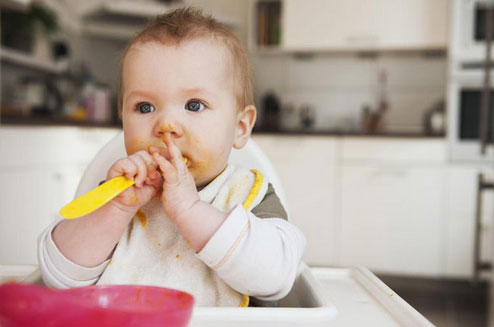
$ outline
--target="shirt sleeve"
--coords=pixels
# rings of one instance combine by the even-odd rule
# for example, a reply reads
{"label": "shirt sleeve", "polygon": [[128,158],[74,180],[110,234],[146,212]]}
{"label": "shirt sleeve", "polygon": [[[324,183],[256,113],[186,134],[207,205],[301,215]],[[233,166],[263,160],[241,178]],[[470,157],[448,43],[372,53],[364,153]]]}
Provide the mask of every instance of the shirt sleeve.
{"label": "shirt sleeve", "polygon": [[[249,212],[245,211],[241,204],[232,210],[227,218],[201,251],[197,254],[199,258],[215,271],[222,279],[238,292],[266,301],[274,301],[285,297],[290,291],[296,278],[298,269],[306,244],[305,237],[299,229],[287,221],[282,215],[271,210],[257,210],[258,214],[262,214],[265,218],[261,218],[255,215],[256,210]],[[257,207],[263,208],[264,199]],[[269,191],[264,198],[269,200]]]}
{"label": "shirt sleeve", "polygon": [[58,220],[45,229],[38,239],[38,260],[43,280],[46,285],[53,288],[62,289],[85,286],[95,284],[109,263],[109,259],[95,267],[87,267],[81,266],[73,262],[64,256],[57,247],[52,238],[52,232],[61,220]]}
{"label": "shirt sleeve", "polygon": [[261,218],[270,218],[275,217],[283,219],[288,220],[287,214],[284,208],[271,183],[269,183],[266,193],[264,197],[260,203],[254,208],[251,211],[256,217]]}

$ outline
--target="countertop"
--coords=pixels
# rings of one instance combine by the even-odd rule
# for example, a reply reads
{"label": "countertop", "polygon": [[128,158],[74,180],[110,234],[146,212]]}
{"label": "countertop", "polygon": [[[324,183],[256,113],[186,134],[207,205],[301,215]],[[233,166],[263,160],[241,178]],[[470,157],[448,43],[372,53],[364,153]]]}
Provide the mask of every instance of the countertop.
{"label": "countertop", "polygon": [[[319,130],[287,129],[277,129],[279,130],[256,128],[252,131],[254,135],[263,135],[298,136],[321,136],[364,137],[378,137],[401,138],[445,138],[445,134],[429,135],[419,132],[407,132],[391,131],[374,133],[370,133],[362,131],[348,131],[335,129]],[[9,117],[2,116],[0,122],[0,126],[41,126],[52,127],[56,126],[72,127],[117,128],[121,128],[121,123],[116,122],[112,123],[108,123],[81,121],[70,121],[62,119],[56,119],[16,117]]]}
{"label": "countertop", "polygon": [[253,129],[253,135],[260,134],[283,135],[287,135],[330,136],[340,136],[344,137],[348,136],[363,137],[391,137],[402,138],[444,138],[447,136],[444,134],[432,135],[428,135],[423,133],[417,132],[402,132],[392,131],[375,133],[371,133],[360,131],[347,131],[334,129],[322,130],[313,130],[291,129],[270,130],[262,129]]}

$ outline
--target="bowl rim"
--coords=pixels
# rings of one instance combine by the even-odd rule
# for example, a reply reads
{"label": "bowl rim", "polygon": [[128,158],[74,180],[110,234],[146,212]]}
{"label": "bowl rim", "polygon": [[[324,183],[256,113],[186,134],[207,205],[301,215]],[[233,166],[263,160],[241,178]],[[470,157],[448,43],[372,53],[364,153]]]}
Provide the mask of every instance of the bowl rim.
{"label": "bowl rim", "polygon": [[[128,312],[146,314],[150,314],[158,312],[163,313],[177,313],[185,311],[192,311],[195,301],[194,297],[189,293],[181,290],[165,287],[148,285],[120,284],[91,285],[66,289],[55,289],[43,286],[16,282],[11,282],[0,284],[0,291],[5,286],[14,289],[20,287],[27,289],[31,288],[46,292],[59,293],[67,296],[64,300],[81,308],[91,310],[109,310],[115,312]],[[179,305],[174,305],[173,307],[165,306],[160,307],[152,305],[151,303],[131,305],[113,305],[105,306],[94,300],[89,298],[80,297],[77,293],[89,290],[102,290],[123,289],[121,288],[139,289],[156,292],[164,292],[173,295],[180,295],[183,306]]]}

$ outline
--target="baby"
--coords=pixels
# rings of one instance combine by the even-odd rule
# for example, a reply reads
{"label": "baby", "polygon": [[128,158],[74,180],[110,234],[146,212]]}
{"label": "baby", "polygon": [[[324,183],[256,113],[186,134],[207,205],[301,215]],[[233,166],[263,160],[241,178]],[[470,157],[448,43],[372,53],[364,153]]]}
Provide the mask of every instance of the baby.
{"label": "baby", "polygon": [[135,180],[135,184],[101,208],[79,219],[56,221],[40,236],[38,254],[44,282],[52,287],[63,288],[99,284],[141,284],[175,288],[191,293],[199,306],[247,306],[251,297],[265,301],[282,299],[292,287],[305,246],[305,239],[301,232],[286,220],[286,213],[272,186],[260,172],[227,164],[232,147],[240,149],[247,143],[256,119],[251,75],[247,56],[238,39],[225,27],[194,9],[184,8],[156,17],[131,42],[123,55],[118,108],[122,118],[127,157],[117,160],[108,170],[107,179],[123,176]]}

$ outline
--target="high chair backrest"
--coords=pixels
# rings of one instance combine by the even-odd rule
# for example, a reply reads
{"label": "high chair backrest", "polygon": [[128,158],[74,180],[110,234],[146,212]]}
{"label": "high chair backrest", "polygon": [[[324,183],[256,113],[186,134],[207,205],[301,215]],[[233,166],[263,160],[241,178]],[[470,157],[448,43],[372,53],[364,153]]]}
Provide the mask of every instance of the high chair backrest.
{"label": "high chair backrest", "polygon": [[[106,175],[108,170],[115,161],[126,156],[123,132],[120,132],[102,147],[89,164],[82,177],[76,192],[76,198],[96,187],[101,181],[106,179]],[[279,177],[271,162],[259,146],[250,138],[246,145],[240,150],[233,149],[229,158],[229,162],[248,168],[257,169],[262,172],[267,179],[271,182],[287,212],[289,212],[286,196]]]}

